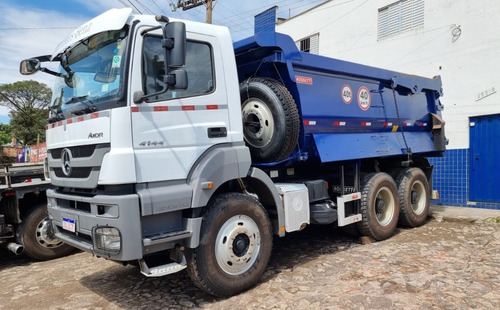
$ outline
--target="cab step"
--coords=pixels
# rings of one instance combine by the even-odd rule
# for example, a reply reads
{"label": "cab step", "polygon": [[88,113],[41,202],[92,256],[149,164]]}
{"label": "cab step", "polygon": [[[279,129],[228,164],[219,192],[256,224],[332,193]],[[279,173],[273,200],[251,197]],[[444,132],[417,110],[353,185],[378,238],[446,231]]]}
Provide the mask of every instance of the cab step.
{"label": "cab step", "polygon": [[140,259],[139,261],[140,269],[142,274],[148,277],[159,277],[175,273],[180,271],[186,268],[187,266],[186,261],[183,259],[181,263],[173,262],[168,264],[152,267],[148,267],[148,266],[144,259]]}

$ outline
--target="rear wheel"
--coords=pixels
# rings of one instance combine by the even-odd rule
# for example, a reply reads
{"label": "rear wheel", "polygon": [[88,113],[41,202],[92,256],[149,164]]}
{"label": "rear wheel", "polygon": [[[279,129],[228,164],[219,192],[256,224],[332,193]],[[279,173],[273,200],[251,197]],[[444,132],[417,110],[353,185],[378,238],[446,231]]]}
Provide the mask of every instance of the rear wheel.
{"label": "rear wheel", "polygon": [[200,235],[200,244],[197,248],[186,251],[186,255],[189,274],[196,286],[211,294],[222,297],[231,296],[250,288],[257,284],[267,265],[272,251],[272,231],[271,224],[266,211],[256,199],[246,195],[235,193],[226,193],[218,196],[210,202],[204,215]]}
{"label": "rear wheel", "polygon": [[415,227],[420,226],[425,223],[428,214],[430,203],[430,195],[429,184],[427,178],[421,169],[417,168],[408,168],[400,171],[400,172],[396,178],[396,181],[400,206],[399,220],[401,224],[407,227]]}
{"label": "rear wheel", "polygon": [[361,233],[376,240],[384,240],[392,236],[397,226],[399,210],[399,204],[396,187],[394,181],[391,176],[385,173],[372,173],[364,177],[362,184],[362,190],[361,207],[362,221],[358,223],[358,227]]}
{"label": "rear wheel", "polygon": [[72,252],[74,248],[57,239],[52,238],[49,233],[50,228],[48,219],[47,218],[47,209],[45,204],[39,204],[34,207],[17,230],[17,236],[18,242],[22,244],[24,248],[24,252],[33,259],[42,260],[47,260],[61,257],[67,255]]}

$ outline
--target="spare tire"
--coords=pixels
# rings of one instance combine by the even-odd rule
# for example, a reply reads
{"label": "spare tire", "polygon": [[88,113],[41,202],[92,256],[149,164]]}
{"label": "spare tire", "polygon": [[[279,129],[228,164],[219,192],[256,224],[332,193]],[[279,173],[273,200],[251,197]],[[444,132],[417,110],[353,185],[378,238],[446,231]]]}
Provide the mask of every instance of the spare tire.
{"label": "spare tire", "polygon": [[240,93],[242,106],[243,128],[243,132],[246,143],[250,149],[252,157],[255,162],[275,162],[283,160],[290,156],[298,142],[300,130],[300,122],[298,110],[295,102],[289,91],[281,84],[275,80],[267,78],[250,78],[240,84]]}

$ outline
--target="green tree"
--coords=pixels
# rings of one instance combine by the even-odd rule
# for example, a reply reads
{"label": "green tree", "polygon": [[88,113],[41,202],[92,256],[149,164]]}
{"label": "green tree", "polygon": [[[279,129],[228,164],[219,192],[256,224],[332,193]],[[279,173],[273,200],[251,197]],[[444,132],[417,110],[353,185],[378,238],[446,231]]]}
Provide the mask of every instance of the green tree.
{"label": "green tree", "polygon": [[0,123],[0,145],[2,145],[10,143],[12,140],[12,130],[10,125]]}
{"label": "green tree", "polygon": [[20,140],[26,145],[31,145],[36,144],[38,139],[41,142],[45,141],[45,125],[52,94],[51,90],[45,84],[31,80],[27,81],[19,81],[15,83],[0,85],[0,105],[12,108],[9,114],[11,118],[10,125],[12,129],[12,134]]}

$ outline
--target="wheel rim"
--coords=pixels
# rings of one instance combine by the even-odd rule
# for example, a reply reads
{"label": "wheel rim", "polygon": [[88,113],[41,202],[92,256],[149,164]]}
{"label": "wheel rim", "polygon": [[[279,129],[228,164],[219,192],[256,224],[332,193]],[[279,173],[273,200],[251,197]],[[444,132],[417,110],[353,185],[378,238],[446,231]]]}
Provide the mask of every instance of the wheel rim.
{"label": "wheel rim", "polygon": [[410,202],[414,213],[418,215],[422,214],[422,213],[425,209],[427,201],[426,193],[424,184],[421,181],[417,180],[414,184],[413,182],[410,192]]}
{"label": "wheel rim", "polygon": [[244,103],[242,110],[244,129],[244,135],[247,143],[254,147],[259,148],[265,147],[272,139],[274,132],[274,121],[272,112],[266,104],[259,100],[252,99]]}
{"label": "wheel rim", "polygon": [[57,239],[51,238],[49,235],[50,228],[50,224],[48,220],[44,219],[39,223],[35,232],[37,242],[42,246],[46,248],[55,248],[60,246],[64,243],[63,242]]}
{"label": "wheel rim", "polygon": [[259,254],[260,248],[260,233],[257,224],[250,217],[243,215],[239,215],[231,218],[222,226],[217,236],[215,244],[215,255],[218,264],[223,271],[231,275],[241,275],[252,267]]}
{"label": "wheel rim", "polygon": [[391,191],[388,187],[381,187],[377,193],[375,203],[375,212],[376,218],[380,225],[387,226],[392,220],[394,216],[395,208],[395,199]]}

